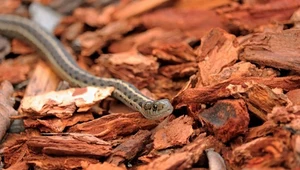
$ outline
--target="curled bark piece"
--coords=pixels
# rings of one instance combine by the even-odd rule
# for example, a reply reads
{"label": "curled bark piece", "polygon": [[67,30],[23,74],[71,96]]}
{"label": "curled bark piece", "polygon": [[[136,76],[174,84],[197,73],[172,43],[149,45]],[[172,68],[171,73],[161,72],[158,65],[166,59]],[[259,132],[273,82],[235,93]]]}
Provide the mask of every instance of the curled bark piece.
{"label": "curled bark piece", "polygon": [[216,152],[212,149],[207,149],[206,152],[208,158],[209,164],[209,170],[226,170],[226,166],[224,160],[220,155],[220,154]]}

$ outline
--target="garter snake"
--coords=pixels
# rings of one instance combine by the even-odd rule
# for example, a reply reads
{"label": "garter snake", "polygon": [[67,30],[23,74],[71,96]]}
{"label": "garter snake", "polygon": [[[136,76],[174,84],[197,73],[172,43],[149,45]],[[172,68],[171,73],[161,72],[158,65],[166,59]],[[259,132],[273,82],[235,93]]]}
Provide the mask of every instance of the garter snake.
{"label": "garter snake", "polygon": [[164,117],[172,113],[173,108],[168,99],[154,100],[151,99],[142,94],[138,89],[131,84],[118,79],[97,77],[80,68],[73,57],[65,50],[59,40],[49,33],[42,29],[39,25],[28,19],[22,17],[11,15],[4,15],[0,14],[0,34],[1,34],[10,38],[17,38],[22,40],[35,47],[40,52],[42,57],[48,62],[53,70],[57,74],[63,79],[69,82],[70,84],[82,87],[85,86],[114,87],[115,89],[111,95],[116,98],[131,108],[140,112],[145,117],[148,119],[156,119]]}

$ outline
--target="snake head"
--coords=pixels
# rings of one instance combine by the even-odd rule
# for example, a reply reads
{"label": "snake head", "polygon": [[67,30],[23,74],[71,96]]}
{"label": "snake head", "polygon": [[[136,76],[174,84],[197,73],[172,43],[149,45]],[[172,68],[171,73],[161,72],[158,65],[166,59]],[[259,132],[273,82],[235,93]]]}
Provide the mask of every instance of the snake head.
{"label": "snake head", "polygon": [[148,119],[152,119],[153,120],[165,117],[169,115],[173,112],[173,107],[169,101],[168,99],[160,99],[162,100],[152,101],[148,101],[143,104],[141,113]]}

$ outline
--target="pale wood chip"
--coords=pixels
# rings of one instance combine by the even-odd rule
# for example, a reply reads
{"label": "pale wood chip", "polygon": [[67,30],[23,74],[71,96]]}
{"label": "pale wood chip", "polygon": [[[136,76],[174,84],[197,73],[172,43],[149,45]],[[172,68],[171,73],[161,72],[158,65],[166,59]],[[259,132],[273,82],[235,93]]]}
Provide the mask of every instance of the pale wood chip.
{"label": "pale wood chip", "polygon": [[89,87],[81,88],[74,88],[66,90],[55,92],[55,91],[40,95],[29,97],[24,97],[21,103],[20,109],[20,113],[24,116],[42,117],[48,115],[54,115],[60,118],[66,118],[72,116],[75,111],[82,112],[89,110],[94,104],[107,97],[110,96],[114,89],[113,87],[101,88],[97,87],[93,87]]}

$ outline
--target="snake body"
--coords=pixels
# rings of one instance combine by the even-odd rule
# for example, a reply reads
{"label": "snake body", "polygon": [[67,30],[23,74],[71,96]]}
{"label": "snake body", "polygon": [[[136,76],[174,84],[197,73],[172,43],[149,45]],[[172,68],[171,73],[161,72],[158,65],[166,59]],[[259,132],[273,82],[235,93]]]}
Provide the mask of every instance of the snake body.
{"label": "snake body", "polygon": [[40,52],[42,57],[50,64],[52,69],[63,79],[74,85],[82,87],[87,86],[112,87],[112,85],[115,89],[111,95],[116,98],[131,108],[140,112],[145,117],[148,119],[156,119],[164,117],[172,113],[173,108],[168,99],[154,100],[151,99],[142,94],[138,89],[131,84],[118,79],[97,77],[80,68],[72,57],[64,48],[60,41],[51,34],[47,32],[37,24],[28,19],[22,17],[11,15],[0,15],[0,34],[1,34],[10,38],[17,38],[22,40],[35,47]]}

